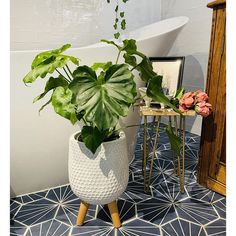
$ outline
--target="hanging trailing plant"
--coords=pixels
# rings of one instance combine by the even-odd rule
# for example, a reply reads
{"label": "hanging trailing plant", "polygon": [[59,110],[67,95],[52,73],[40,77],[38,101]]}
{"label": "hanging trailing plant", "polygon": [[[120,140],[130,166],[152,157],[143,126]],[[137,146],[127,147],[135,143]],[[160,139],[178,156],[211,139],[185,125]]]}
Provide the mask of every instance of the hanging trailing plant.
{"label": "hanging trailing plant", "polygon": [[[126,29],[126,25],[125,12],[123,11],[121,11],[120,6],[120,1],[118,0],[116,0],[115,13],[115,19],[113,27],[115,30],[115,31],[114,35],[115,39],[119,39],[121,34],[120,31],[120,30],[124,30]],[[128,2],[128,0],[122,0],[123,4],[124,3]],[[112,1],[108,0],[107,1],[107,3],[109,3]]]}

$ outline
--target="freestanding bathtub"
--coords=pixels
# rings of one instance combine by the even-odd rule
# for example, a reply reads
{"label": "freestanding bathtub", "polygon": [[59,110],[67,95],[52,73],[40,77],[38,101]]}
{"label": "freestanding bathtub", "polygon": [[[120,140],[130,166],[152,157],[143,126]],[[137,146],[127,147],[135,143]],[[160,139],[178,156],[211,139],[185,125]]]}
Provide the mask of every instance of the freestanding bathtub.
{"label": "freestanding bathtub", "polygon": [[[37,112],[42,103],[37,104],[32,103],[33,98],[43,91],[44,86],[40,78],[29,89],[23,84],[22,79],[30,69],[31,62],[40,51],[35,50],[29,51],[11,51],[11,150],[11,194],[16,195],[36,191],[50,187],[63,184],[68,182],[67,161],[68,157],[68,141],[71,134],[80,128],[77,126],[73,126],[65,119],[55,114],[51,106],[48,106],[39,117]],[[160,21],[131,32],[125,38],[136,38],[138,49],[149,57],[158,57],[167,55],[180,31],[189,19],[181,16]],[[81,65],[86,64],[90,65],[96,62],[114,61],[117,54],[115,47],[102,43],[98,43],[89,46],[69,49],[66,53],[73,55],[81,59]],[[137,127],[125,129],[128,142],[129,161],[131,162],[133,158],[135,139]],[[137,109],[131,109],[128,116],[120,121],[120,126],[139,124],[140,120]],[[135,79],[137,84],[137,88],[143,86],[143,82],[137,76]]]}

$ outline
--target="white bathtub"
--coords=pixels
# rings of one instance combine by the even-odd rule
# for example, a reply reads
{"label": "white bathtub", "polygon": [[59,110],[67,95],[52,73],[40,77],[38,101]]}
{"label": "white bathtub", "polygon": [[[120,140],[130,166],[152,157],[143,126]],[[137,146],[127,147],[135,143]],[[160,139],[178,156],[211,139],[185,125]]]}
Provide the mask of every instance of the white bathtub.
{"label": "white bathtub", "polygon": [[[32,60],[39,51],[35,50],[29,51],[11,51],[11,189],[12,195],[16,195],[36,191],[68,182],[67,162],[68,146],[68,140],[71,133],[78,130],[78,126],[73,126],[65,119],[55,114],[51,106],[48,106],[39,117],[37,110],[43,103],[33,104],[32,99],[43,91],[44,86],[40,78],[28,88],[23,84],[22,79],[29,70]],[[138,49],[149,57],[158,57],[167,55],[177,36],[183,27],[188,21],[188,17],[176,17],[155,23],[141,28],[130,33],[126,38],[133,38],[137,40]],[[116,49],[109,45],[103,43],[99,43],[85,47],[68,49],[67,54],[71,54],[81,59],[81,64],[87,64],[91,65],[95,62],[104,62],[109,60],[114,61],[116,56]],[[130,161],[132,160],[137,128],[127,128],[126,132],[128,143],[129,157]],[[131,109],[129,115],[121,120],[121,125],[138,124],[141,122],[136,108],[135,112]],[[136,77],[137,88],[144,84]]]}

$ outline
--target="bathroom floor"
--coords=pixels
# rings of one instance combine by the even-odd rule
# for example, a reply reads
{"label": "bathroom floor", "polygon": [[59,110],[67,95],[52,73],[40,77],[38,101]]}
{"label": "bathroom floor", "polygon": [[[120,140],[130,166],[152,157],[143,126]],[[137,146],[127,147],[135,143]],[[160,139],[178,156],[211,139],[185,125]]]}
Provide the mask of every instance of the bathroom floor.
{"label": "bathroom floor", "polygon": [[11,235],[38,236],[66,236],[70,235],[97,236],[149,236],[153,235],[174,236],[222,236],[226,235],[226,198],[203,187],[196,183],[198,156],[200,137],[190,133],[186,133],[185,186],[185,193],[181,195],[179,185],[179,179],[174,175],[172,153],[164,129],[164,125],[161,125],[161,129],[159,135],[159,144],[157,150],[158,159],[155,159],[153,177],[151,183],[151,187],[149,195],[143,192],[143,179],[141,171],[142,165],[142,136],[143,128],[141,125],[138,135],[135,153],[135,158],[130,167],[130,177],[128,186],[126,190],[118,200],[118,206],[122,223],[122,227],[118,230],[113,228],[107,207],[99,206],[90,206],[84,226],[80,227],[75,226],[80,201],[72,192],[69,185],[64,185],[39,192],[20,196],[11,200],[10,208],[11,212]]}

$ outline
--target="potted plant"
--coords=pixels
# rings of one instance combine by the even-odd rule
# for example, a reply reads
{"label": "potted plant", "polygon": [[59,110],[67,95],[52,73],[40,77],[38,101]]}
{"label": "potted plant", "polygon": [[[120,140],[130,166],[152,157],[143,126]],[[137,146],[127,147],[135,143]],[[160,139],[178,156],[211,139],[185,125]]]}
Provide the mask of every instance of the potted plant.
{"label": "potted plant", "polygon": [[[117,128],[119,118],[126,116],[131,105],[134,104],[137,98],[136,87],[133,71],[138,70],[142,79],[149,83],[149,90],[162,101],[174,107],[158,87],[161,83],[161,79],[152,69],[152,64],[146,56],[137,50],[136,43],[134,39],[125,40],[119,45],[112,41],[103,40],[103,42],[114,45],[118,51],[116,62],[95,63],[91,66],[85,65],[79,65],[79,59],[63,53],[71,46],[69,44],[63,45],[61,48],[40,53],[36,56],[32,63],[30,72],[25,76],[23,80],[25,84],[34,83],[39,77],[44,78],[50,76],[46,83],[44,91],[33,100],[35,102],[45,97],[45,95],[51,92],[50,99],[40,108],[40,112],[47,105],[51,103],[56,113],[69,120],[72,124],[76,124],[80,120],[83,124],[82,130],[72,135],[70,139],[69,150],[69,179],[73,192],[83,201],[84,207],[87,204],[108,204],[114,202],[117,198],[126,188],[128,181],[128,162],[125,136],[122,130]],[[124,63],[120,64],[116,63],[123,54]],[[76,67],[73,71],[69,68],[71,63]],[[150,86],[152,82],[155,86]]]}

